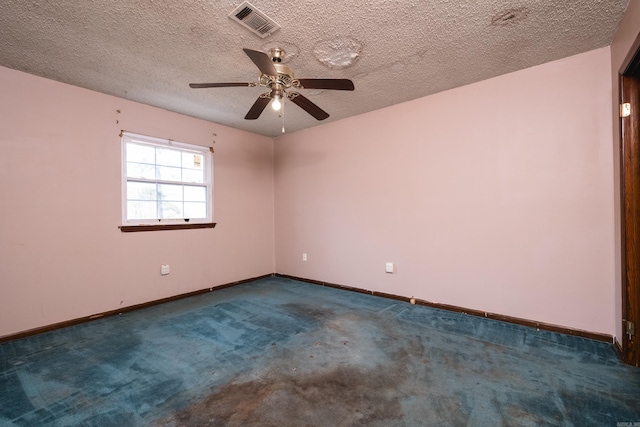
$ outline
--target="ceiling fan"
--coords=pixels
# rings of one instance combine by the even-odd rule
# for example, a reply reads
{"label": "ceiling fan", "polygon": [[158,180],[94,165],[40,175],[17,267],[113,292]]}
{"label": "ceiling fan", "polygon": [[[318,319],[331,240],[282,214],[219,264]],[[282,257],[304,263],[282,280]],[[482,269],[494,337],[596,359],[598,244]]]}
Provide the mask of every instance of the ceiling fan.
{"label": "ceiling fan", "polygon": [[192,83],[188,85],[192,88],[239,87],[255,87],[259,86],[269,88],[269,92],[261,94],[245,116],[247,120],[257,120],[270,101],[274,110],[280,110],[284,96],[318,120],[323,120],[329,117],[329,114],[298,92],[288,91],[292,88],[302,89],[354,90],[354,83],[348,79],[296,79],[290,67],[281,63],[285,53],[282,48],[273,48],[269,50],[269,54],[244,48],[244,51],[255,64],[261,72],[258,82],[242,83]]}

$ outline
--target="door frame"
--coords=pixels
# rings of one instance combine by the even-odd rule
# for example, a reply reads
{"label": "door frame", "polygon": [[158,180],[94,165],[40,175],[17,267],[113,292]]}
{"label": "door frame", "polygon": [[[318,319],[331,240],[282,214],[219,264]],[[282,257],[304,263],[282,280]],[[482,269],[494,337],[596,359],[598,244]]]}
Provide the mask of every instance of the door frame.
{"label": "door frame", "polygon": [[[621,356],[626,363],[636,366],[640,366],[640,35],[634,43],[619,73],[620,88],[619,99],[620,103],[631,103],[631,116],[619,119],[620,133],[621,240],[622,278],[622,319]],[[632,322],[638,330],[635,335],[629,336],[626,332],[627,322]]]}

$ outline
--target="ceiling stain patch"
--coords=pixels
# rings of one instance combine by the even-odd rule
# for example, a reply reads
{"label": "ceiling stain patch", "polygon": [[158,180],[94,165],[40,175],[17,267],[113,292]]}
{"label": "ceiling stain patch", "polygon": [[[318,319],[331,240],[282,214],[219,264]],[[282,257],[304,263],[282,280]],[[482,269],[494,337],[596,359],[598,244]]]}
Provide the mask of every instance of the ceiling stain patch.
{"label": "ceiling stain patch", "polygon": [[232,19],[262,38],[264,38],[281,28],[275,21],[259,10],[254,6],[247,2],[242,2],[228,17]]}
{"label": "ceiling stain patch", "polygon": [[491,26],[509,26],[519,22],[523,20],[527,17],[529,12],[528,8],[524,7],[518,8],[512,8],[499,13],[491,19]]}
{"label": "ceiling stain patch", "polygon": [[353,65],[359,57],[362,49],[362,44],[355,40],[351,39],[334,39],[332,40],[322,41],[317,44],[314,49],[314,55],[320,62],[329,68],[338,70],[347,68]]}

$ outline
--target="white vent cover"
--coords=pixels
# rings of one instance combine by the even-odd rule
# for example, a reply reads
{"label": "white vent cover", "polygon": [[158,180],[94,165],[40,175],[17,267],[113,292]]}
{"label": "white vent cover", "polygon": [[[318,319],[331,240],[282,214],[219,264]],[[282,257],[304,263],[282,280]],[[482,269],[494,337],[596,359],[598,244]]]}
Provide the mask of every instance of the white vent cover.
{"label": "white vent cover", "polygon": [[248,2],[243,2],[228,16],[262,38],[265,38],[280,28],[280,26],[274,21]]}

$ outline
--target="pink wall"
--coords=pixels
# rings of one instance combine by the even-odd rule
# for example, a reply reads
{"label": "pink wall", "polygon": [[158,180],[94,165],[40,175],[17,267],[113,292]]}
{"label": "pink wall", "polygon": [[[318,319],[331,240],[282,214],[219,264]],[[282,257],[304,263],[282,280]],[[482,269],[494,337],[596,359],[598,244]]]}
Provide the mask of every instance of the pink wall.
{"label": "pink wall", "polygon": [[[615,334],[613,166],[611,147],[611,76],[609,47],[601,49],[278,138],[275,143],[276,272],[476,309],[607,334]],[[388,275],[383,270],[387,261],[396,263],[397,273]],[[308,253],[308,261],[303,263],[301,253]]]}
{"label": "pink wall", "polygon": [[[637,33],[638,25],[630,23],[628,14],[611,49],[605,48],[282,137],[274,145],[270,139],[14,71],[0,68],[3,100],[0,104],[0,195],[4,215],[0,230],[0,336],[268,273],[277,272],[472,308],[597,332],[620,335],[615,230],[611,100],[612,67],[629,41],[619,34]],[[209,146],[215,138],[215,229],[124,234],[120,232],[120,129]],[[171,264],[172,274],[162,278],[158,269],[163,262]],[[383,273],[387,260],[396,263],[396,274]],[[631,16],[639,16],[638,8],[630,5]]]}
{"label": "pink wall", "polygon": [[615,218],[616,242],[616,293],[615,298],[616,316],[616,336],[622,336],[622,302],[621,291],[622,287],[621,280],[622,275],[621,266],[621,238],[620,179],[620,158],[619,154],[620,134],[618,107],[620,101],[619,92],[619,73],[623,71],[621,68],[635,41],[640,33],[640,1],[631,1],[628,5],[625,15],[620,24],[611,46],[612,96],[613,133],[614,171],[615,189],[614,193],[616,197],[614,205],[616,212]]}
{"label": "pink wall", "polygon": [[[50,324],[274,272],[273,199],[273,143],[270,139],[0,67],[2,98],[0,105],[0,199],[2,206],[2,220],[0,224],[0,336]],[[121,154],[119,133],[120,129],[207,146],[215,139],[214,174],[214,218],[218,224],[215,229],[130,233],[121,233],[118,228],[121,220]],[[160,276],[160,266],[163,262],[171,265],[171,275]]]}

